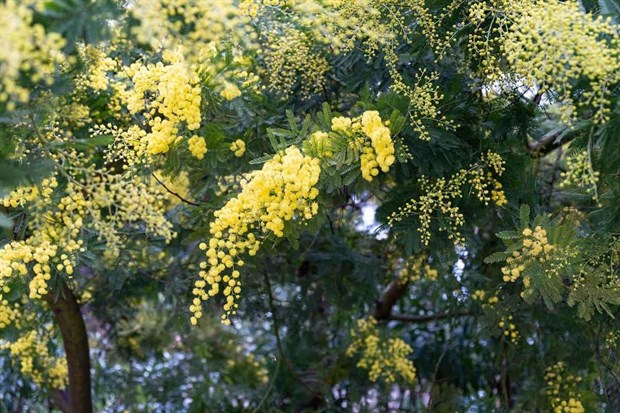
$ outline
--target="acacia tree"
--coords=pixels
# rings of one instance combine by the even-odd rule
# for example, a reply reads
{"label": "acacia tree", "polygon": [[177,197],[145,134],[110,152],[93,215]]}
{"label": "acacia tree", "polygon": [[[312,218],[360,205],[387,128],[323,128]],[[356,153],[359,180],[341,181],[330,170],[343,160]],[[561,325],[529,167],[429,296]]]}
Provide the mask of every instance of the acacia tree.
{"label": "acacia tree", "polygon": [[619,5],[612,0],[577,1],[261,0],[155,0],[151,1],[7,0],[0,1],[0,191],[2,235],[0,253],[0,411],[295,411],[614,411],[620,409],[620,366],[617,361],[620,293],[620,204]]}

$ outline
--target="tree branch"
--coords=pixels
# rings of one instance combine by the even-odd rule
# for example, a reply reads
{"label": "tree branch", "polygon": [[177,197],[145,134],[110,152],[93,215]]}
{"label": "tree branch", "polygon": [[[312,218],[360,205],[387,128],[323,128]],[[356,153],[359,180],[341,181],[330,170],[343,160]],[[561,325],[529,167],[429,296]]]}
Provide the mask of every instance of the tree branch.
{"label": "tree branch", "polygon": [[566,131],[567,127],[564,127],[559,129],[553,130],[544,135],[539,140],[528,140],[526,137],[526,147],[531,156],[536,158],[541,157],[558,148],[573,138],[571,137],[563,140],[562,134]]}
{"label": "tree branch", "polygon": [[190,205],[195,206],[200,206],[200,204],[187,200],[177,193],[171,190],[153,173],[151,174],[154,178],[167,192],[176,197],[183,202]]}
{"label": "tree branch", "polygon": [[425,315],[415,315],[393,314],[392,310],[396,303],[407,291],[408,283],[397,280],[390,282],[375,304],[375,308],[371,315],[377,320],[394,321],[420,323],[449,318],[467,316],[472,315],[471,311],[466,310],[453,312],[447,312]]}
{"label": "tree branch", "polygon": [[403,295],[406,291],[408,286],[407,282],[402,282],[399,280],[394,280],[385,289],[375,304],[375,308],[371,316],[377,320],[389,320],[392,315],[392,308]]}
{"label": "tree branch", "polygon": [[89,347],[85,324],[77,301],[70,288],[62,281],[62,288],[58,297],[48,294],[44,298],[52,310],[61,332],[64,344],[68,368],[69,381],[68,396],[65,403],[54,394],[55,400],[63,412],[78,413],[92,413],[92,404]]}
{"label": "tree branch", "polygon": [[409,315],[393,314],[388,317],[387,320],[406,322],[421,323],[450,318],[469,316],[473,315],[471,311],[463,310],[465,311],[450,312],[446,312],[424,315]]}

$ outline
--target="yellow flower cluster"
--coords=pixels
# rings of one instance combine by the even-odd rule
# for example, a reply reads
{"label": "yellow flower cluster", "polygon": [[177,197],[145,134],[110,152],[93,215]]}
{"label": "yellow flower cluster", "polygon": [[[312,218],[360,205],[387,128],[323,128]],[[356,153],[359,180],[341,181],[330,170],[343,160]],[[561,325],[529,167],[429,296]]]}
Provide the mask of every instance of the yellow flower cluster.
{"label": "yellow flower cluster", "polygon": [[524,11],[532,7],[536,0],[489,0],[471,2],[468,12],[469,23],[475,28],[469,38],[468,45],[469,52],[473,59],[479,59],[478,75],[488,83],[505,82],[514,84],[514,79],[507,78],[502,69],[500,56],[504,39],[511,28],[512,23],[521,16]]}
{"label": "yellow flower cluster", "polygon": [[284,236],[285,223],[294,219],[309,220],[318,213],[318,204],[314,201],[319,192],[316,186],[320,173],[319,160],[303,155],[297,147],[291,146],[264,164],[262,169],[249,175],[249,179],[241,182],[241,193],[227,202],[224,207],[214,213],[215,219],[210,225],[211,237],[208,242],[199,244],[200,249],[205,251],[206,261],[201,262],[200,280],[196,281],[193,293],[195,297],[190,309],[192,313],[191,321],[194,325],[202,315],[201,303],[211,297],[220,294],[220,285],[226,298],[222,319],[225,324],[230,323],[229,314],[235,314],[238,305],[234,302],[241,292],[240,269],[245,263],[240,257],[244,254],[255,255],[260,246],[259,236],[271,233],[277,237]]}
{"label": "yellow flower cluster", "polygon": [[[381,119],[379,113],[373,110],[364,112],[361,116],[352,119],[347,117],[333,117],[331,131],[343,134],[349,139],[351,148],[359,152],[361,174],[364,179],[370,182],[381,172],[388,172],[390,167],[395,161],[395,150],[390,130]],[[325,132],[319,131],[311,135],[307,144],[313,151],[321,156],[329,157],[333,154],[328,136]]]}
{"label": "yellow flower cluster", "polygon": [[414,87],[407,85],[402,76],[396,67],[399,59],[395,51],[392,50],[387,56],[388,60],[388,66],[393,83],[392,87],[394,91],[408,98],[409,101],[408,114],[414,129],[418,134],[421,140],[429,141],[431,137],[424,123],[430,120],[438,122],[445,128],[453,131],[457,125],[440,114],[438,107],[444,95],[439,92],[439,86],[435,84],[439,76],[437,72],[428,75],[424,72],[418,74],[416,83]]}
{"label": "yellow flower cluster", "polygon": [[342,117],[336,117],[332,118],[331,123],[331,128],[332,130],[337,132],[348,133],[350,129],[352,124],[352,120],[350,118],[340,116]]}
{"label": "yellow flower cluster", "polygon": [[7,208],[15,208],[24,206],[26,204],[35,200],[40,196],[45,197],[49,197],[57,185],[57,181],[53,179],[44,178],[40,185],[42,192],[39,191],[39,186],[34,185],[32,186],[23,186],[15,189],[5,197],[0,199],[0,204]]}
{"label": "yellow flower cluster", "polygon": [[[573,120],[577,106],[581,106],[594,111],[593,119],[600,124],[606,120],[610,111],[610,96],[613,85],[620,81],[620,33],[611,20],[600,16],[596,18],[583,12],[579,1],[539,0],[530,7],[525,8],[504,39],[503,50],[512,70],[531,86],[537,85],[544,91],[549,90],[559,98],[561,120],[569,124]],[[573,85],[584,78],[590,82],[590,87],[575,93]]]}
{"label": "yellow flower cluster", "polygon": [[377,111],[365,111],[361,117],[361,124],[363,132],[370,139],[374,159],[365,159],[361,156],[362,164],[361,168],[362,175],[367,181],[371,181],[379,172],[378,167],[383,172],[388,172],[389,168],[395,161],[394,148],[389,128],[384,125]]}
{"label": "yellow flower cluster", "polygon": [[620,337],[620,332],[615,331],[611,331],[609,332],[608,332],[605,338],[605,346],[609,349],[614,349],[616,346],[617,342]]}
{"label": "yellow flower cluster", "polygon": [[[0,33],[2,33],[2,47],[0,47],[0,104],[6,103],[7,110],[14,110],[16,103],[23,103],[29,101],[29,89],[19,84],[20,77],[24,74],[34,83],[45,82],[46,85],[51,85],[54,79],[54,75],[57,65],[64,63],[66,59],[62,51],[65,41],[58,33],[46,33],[42,25],[34,22],[34,11],[27,2],[16,0],[8,0],[0,4]],[[37,2],[34,6],[44,6],[44,2]]]}
{"label": "yellow flower cluster", "polygon": [[504,162],[500,155],[489,151],[482,156],[480,163],[472,164],[469,169],[463,169],[448,179],[440,178],[433,182],[422,177],[419,181],[422,190],[425,194],[416,199],[412,199],[406,204],[399,208],[388,217],[388,224],[392,226],[408,216],[417,214],[419,221],[418,231],[421,235],[422,243],[427,246],[431,238],[430,227],[435,214],[448,221],[446,225],[439,227],[439,231],[448,231],[448,236],[456,245],[464,241],[459,229],[464,223],[464,218],[458,206],[454,205],[453,200],[463,197],[463,186],[469,183],[476,192],[478,199],[488,205],[491,200],[498,206],[506,205],[506,200],[502,187],[496,178],[502,175],[504,171]]}
{"label": "yellow flower cluster", "polygon": [[[529,260],[534,259],[544,263],[550,259],[551,254],[555,249],[554,245],[549,244],[546,230],[540,226],[536,226],[533,232],[530,228],[524,229],[522,233],[523,237],[523,246],[521,251],[513,251],[513,256],[506,259],[507,266],[501,268],[504,282],[515,282],[525,269]],[[525,286],[529,287],[529,278],[526,277],[523,281]]]}
{"label": "yellow flower cluster", "polygon": [[357,364],[358,367],[369,371],[369,378],[373,383],[382,378],[387,383],[394,383],[399,376],[405,383],[414,383],[416,376],[416,369],[412,362],[406,358],[413,352],[412,347],[399,338],[390,338],[383,340],[379,337],[377,327],[377,321],[373,318],[363,319],[358,320],[357,327],[351,330],[352,341],[347,349],[346,354],[351,357],[360,352],[361,357]]}
{"label": "yellow flower cluster", "polygon": [[[5,293],[9,291],[8,283],[14,277],[27,275],[31,266],[32,274],[29,284],[29,297],[33,299],[40,298],[48,294],[48,283],[52,276],[53,271],[63,271],[69,277],[73,274],[75,263],[75,252],[82,249],[82,241],[66,240],[59,238],[54,227],[50,225],[33,233],[26,241],[14,241],[3,246],[0,250],[0,263],[2,267],[0,274],[0,286]],[[62,248],[63,253],[59,253],[59,244]]]}
{"label": "yellow flower cluster", "polygon": [[505,170],[505,162],[499,154],[489,151],[482,156],[481,160],[489,169],[484,177],[485,171],[479,168],[470,170],[470,176],[468,181],[476,192],[480,201],[487,205],[492,201],[496,205],[500,207],[507,204],[507,200],[501,183],[493,178],[493,174],[501,176]]}
{"label": "yellow flower cluster", "polygon": [[588,193],[592,193],[596,199],[597,186],[600,174],[598,171],[594,171],[587,151],[582,151],[566,158],[566,170],[560,174],[563,180],[560,184],[560,188],[564,188],[573,185],[581,188],[585,188]]}
{"label": "yellow flower cluster", "polygon": [[233,152],[236,157],[242,157],[244,154],[246,149],[246,145],[244,141],[241,139],[237,139],[230,145],[229,149]]}
{"label": "yellow flower cluster", "polygon": [[[0,340],[0,350],[4,349],[8,349],[12,356],[19,360],[20,368],[21,373],[30,378],[38,385],[46,385],[54,389],[64,389],[67,383],[68,373],[67,362],[65,357],[57,357],[50,353],[48,347],[48,341],[47,337],[41,337],[38,332],[34,330],[30,330],[11,343],[2,343]],[[52,329],[50,324],[47,329]]]}
{"label": "yellow flower cluster", "polygon": [[514,316],[510,315],[507,318],[502,316],[498,324],[499,327],[502,331],[503,336],[510,339],[513,344],[517,343],[519,336],[516,325],[512,321]]}
{"label": "yellow flower cluster", "polygon": [[[260,78],[253,70],[254,61],[248,58],[238,55],[233,58],[233,63],[240,66],[239,68],[232,70],[228,76],[229,81],[224,81],[224,90],[226,90],[228,84],[233,80],[239,83],[242,88],[251,90],[258,95],[265,86],[260,87]],[[239,95],[241,95],[241,91],[239,91]]]}
{"label": "yellow flower cluster", "polygon": [[399,278],[402,283],[412,283],[418,281],[423,278],[432,281],[436,280],[438,276],[438,270],[430,266],[426,255],[420,255],[420,256],[408,259],[400,272]]}
{"label": "yellow flower cluster", "polygon": [[[54,177],[43,180],[40,187],[19,187],[2,200],[3,204],[13,207],[18,206],[22,207],[27,204],[11,202],[20,194],[27,193],[37,197],[28,197],[28,202],[32,203],[31,210],[35,213],[30,222],[32,233],[25,241],[14,241],[3,246],[0,250],[0,286],[4,292],[8,292],[8,283],[14,276],[27,276],[31,265],[32,277],[29,283],[29,298],[40,298],[48,294],[48,283],[52,276],[52,271],[63,271],[69,278],[73,273],[76,259],[75,254],[82,249],[83,241],[76,238],[82,226],[82,219],[58,214],[48,210],[49,206],[53,205],[52,196],[58,184]],[[63,199],[58,207],[63,204]]]}
{"label": "yellow flower cluster", "polygon": [[194,157],[198,159],[202,159],[207,152],[207,146],[204,138],[194,135],[188,140],[188,144],[190,152]]}
{"label": "yellow flower cluster", "polygon": [[585,413],[585,410],[580,400],[581,396],[578,392],[577,386],[582,380],[581,376],[576,376],[571,374],[565,375],[565,366],[563,362],[559,362],[548,368],[544,378],[547,385],[546,390],[546,394],[550,402],[553,413]]}
{"label": "yellow flower cluster", "polygon": [[[472,295],[472,299],[476,301],[480,301],[482,303],[482,307],[491,307],[498,303],[499,299],[497,295],[489,296],[487,299],[487,295],[486,291],[482,290],[475,290],[473,294]],[[485,301],[486,298],[486,303]]]}
{"label": "yellow flower cluster", "polygon": [[153,0],[147,1],[132,2],[128,7],[129,11],[139,22],[139,26],[133,28],[133,34],[139,42],[150,45],[156,50],[173,48],[181,44],[186,48],[185,53],[186,57],[201,58],[213,44],[222,44],[231,43],[237,45],[243,45],[249,49],[255,48],[256,35],[252,30],[249,19],[244,14],[237,2],[232,0],[220,0],[216,1],[206,0],[191,1],[187,0]]}
{"label": "yellow flower cluster", "polygon": [[477,301],[482,301],[484,300],[486,296],[486,292],[483,290],[475,290],[473,294],[472,295],[472,299],[476,300]]}
{"label": "yellow flower cluster", "polygon": [[259,48],[259,31],[245,12],[242,4],[235,0],[220,0],[216,1],[202,0],[193,1],[183,0],[154,0],[133,3],[127,8],[129,12],[140,24],[133,28],[133,34],[139,41],[151,45],[153,50],[174,51],[203,78],[208,80],[213,89],[219,91],[221,97],[227,100],[233,100],[242,94],[240,88],[248,88],[256,93],[260,93],[258,72],[262,69],[257,68],[254,59],[257,53],[260,57],[266,48]]}
{"label": "yellow flower cluster", "polygon": [[236,349],[239,353],[233,355],[233,357],[228,359],[226,364],[227,366],[227,371],[225,374],[233,376],[243,371],[242,374],[249,375],[260,384],[266,384],[269,380],[268,371],[266,367],[266,363],[264,358],[256,359],[253,355],[241,353],[242,348],[238,346]]}
{"label": "yellow flower cluster", "polygon": [[[8,300],[4,298],[0,292],[0,330],[5,328],[14,323],[19,319],[20,313],[20,304],[18,303],[12,306],[11,305]],[[2,282],[0,277],[0,286]],[[1,264],[1,257],[0,262]]]}
{"label": "yellow flower cluster", "polygon": [[220,96],[229,101],[241,96],[241,92],[237,86],[231,83],[227,82],[226,82],[223,89],[220,93]]}
{"label": "yellow flower cluster", "polygon": [[[165,217],[165,213],[176,199],[154,179],[137,175],[124,175],[105,168],[96,167],[88,158],[74,150],[63,149],[60,153],[52,155],[57,163],[56,176],[62,176],[67,181],[61,186],[55,177],[44,179],[39,187],[27,187],[17,188],[5,198],[0,200],[0,204],[15,208],[25,208],[28,214],[28,236],[25,240],[13,241],[0,248],[0,288],[6,293],[8,289],[8,282],[20,275],[29,277],[29,295],[33,300],[48,295],[48,283],[56,273],[70,279],[75,272],[78,254],[84,251],[82,236],[85,230],[107,244],[104,256],[109,257],[118,256],[126,231],[131,225],[140,224],[146,232],[160,236],[167,242],[175,235],[171,224]],[[50,133],[49,141],[63,138]],[[26,195],[17,202],[22,194]]]}
{"label": "yellow flower cluster", "polygon": [[493,179],[493,175],[491,171],[486,171],[483,169],[478,168],[470,171],[469,174],[468,182],[476,192],[480,201],[487,207],[491,201],[501,207],[507,203],[504,192],[503,192],[501,183]]}
{"label": "yellow flower cluster", "polygon": [[264,53],[264,59],[270,87],[286,97],[295,86],[299,86],[303,96],[308,97],[323,90],[325,83],[325,74],[329,69],[329,63],[324,57],[312,49],[313,41],[308,34],[294,27],[282,26],[280,32],[276,31],[270,32],[267,36],[267,47]]}
{"label": "yellow flower cluster", "polygon": [[195,70],[176,53],[164,54],[164,62],[144,64],[137,62],[124,69],[124,73],[130,78],[133,87],[128,88],[122,96],[130,113],[134,114],[143,113],[150,130],[140,138],[146,143],[146,152],[151,155],[168,152],[172,144],[179,138],[181,133],[180,129],[184,124],[188,131],[193,131],[199,128],[201,123],[201,93],[200,80]]}
{"label": "yellow flower cluster", "polygon": [[108,89],[110,82],[108,73],[114,72],[117,68],[117,62],[106,54],[107,51],[90,45],[78,45],[78,50],[80,57],[86,64],[88,68],[88,72],[77,79],[76,83],[78,87],[90,88],[96,91],[102,91]]}
{"label": "yellow flower cluster", "polygon": [[506,205],[508,202],[506,198],[505,193],[503,190],[503,186],[500,182],[496,181],[493,184],[493,188],[491,191],[491,201],[496,205],[500,207]]}

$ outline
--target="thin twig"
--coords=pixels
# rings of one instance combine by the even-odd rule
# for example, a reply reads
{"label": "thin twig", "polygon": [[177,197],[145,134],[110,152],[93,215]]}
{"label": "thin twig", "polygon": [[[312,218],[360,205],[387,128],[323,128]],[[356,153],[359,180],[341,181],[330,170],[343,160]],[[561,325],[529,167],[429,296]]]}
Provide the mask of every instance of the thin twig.
{"label": "thin twig", "polygon": [[449,318],[469,316],[473,315],[471,311],[460,311],[456,312],[448,312],[438,313],[426,315],[413,315],[391,314],[386,320],[395,321],[419,323],[427,322]]}
{"label": "thin twig", "polygon": [[276,315],[274,301],[269,277],[266,271],[264,275],[268,294],[270,310],[272,314],[274,333],[276,340],[276,344],[280,357],[284,362],[292,376],[303,388],[311,394],[320,397],[320,394],[319,394],[308,386],[299,375],[295,369],[291,361],[286,356],[284,352],[279,332],[278,320]]}
{"label": "thin twig", "polygon": [[599,363],[603,365],[609,373],[615,380],[618,385],[620,385],[620,379],[616,373],[613,367],[606,361],[601,353],[599,342],[600,337],[598,331],[594,340],[594,344],[595,356]]}
{"label": "thin twig", "polygon": [[448,346],[448,340],[445,341],[442,352],[439,357],[434,370],[433,377],[429,394],[429,399],[428,403],[427,408],[429,412],[432,410],[433,402],[433,393],[434,389],[437,379],[438,371],[441,363],[447,352]]}
{"label": "thin twig", "polygon": [[252,413],[256,413],[260,411],[260,409],[265,402],[273,387],[278,374],[281,363],[281,359],[278,359],[275,370],[268,387],[264,395],[259,403],[256,407],[257,408],[253,409]]}
{"label": "thin twig", "polygon": [[172,195],[173,195],[183,202],[193,206],[200,206],[200,204],[187,200],[177,193],[171,190],[153,173],[151,174],[155,179],[166,191]]}

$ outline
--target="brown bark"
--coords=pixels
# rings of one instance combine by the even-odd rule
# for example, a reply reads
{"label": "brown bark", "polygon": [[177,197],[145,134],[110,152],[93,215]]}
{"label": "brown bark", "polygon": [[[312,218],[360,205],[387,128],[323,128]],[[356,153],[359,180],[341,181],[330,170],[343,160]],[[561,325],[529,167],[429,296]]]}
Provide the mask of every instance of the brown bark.
{"label": "brown bark", "polygon": [[566,130],[566,128],[559,128],[561,129],[554,130],[546,134],[537,140],[526,140],[526,147],[531,156],[535,158],[541,157],[558,148],[573,138],[571,137],[562,137],[562,135]]}
{"label": "brown bark", "polygon": [[392,308],[403,295],[407,291],[408,283],[404,283],[399,280],[391,282],[385,289],[375,304],[375,308],[371,316],[377,320],[388,320],[392,315]]}
{"label": "brown bark", "polygon": [[92,405],[89,348],[86,329],[83,317],[75,297],[67,285],[63,283],[58,298],[48,294],[45,299],[52,310],[61,332],[63,338],[68,367],[69,381],[68,394],[61,392],[54,394],[55,402],[64,413],[89,413],[93,412]]}
{"label": "brown bark", "polygon": [[67,392],[62,390],[56,390],[53,394],[53,399],[55,406],[59,408],[63,413],[71,413],[71,407]]}
{"label": "brown bark", "polygon": [[392,310],[398,301],[407,291],[408,283],[403,283],[398,280],[391,282],[383,291],[380,297],[375,303],[375,307],[371,316],[377,320],[396,321],[417,323],[421,323],[444,319],[471,315],[471,311],[462,311],[438,313],[433,314],[419,315],[393,314]]}

